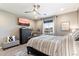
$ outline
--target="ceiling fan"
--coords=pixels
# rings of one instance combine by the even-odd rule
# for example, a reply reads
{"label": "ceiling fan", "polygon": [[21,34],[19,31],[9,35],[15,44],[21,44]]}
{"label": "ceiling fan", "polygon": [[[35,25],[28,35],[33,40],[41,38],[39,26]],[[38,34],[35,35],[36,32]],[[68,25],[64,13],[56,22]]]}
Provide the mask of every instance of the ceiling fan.
{"label": "ceiling fan", "polygon": [[38,10],[40,7],[40,5],[36,4],[34,6],[33,4],[33,9],[30,11],[26,11],[23,13],[32,13],[33,12],[38,14],[41,15],[38,11]]}

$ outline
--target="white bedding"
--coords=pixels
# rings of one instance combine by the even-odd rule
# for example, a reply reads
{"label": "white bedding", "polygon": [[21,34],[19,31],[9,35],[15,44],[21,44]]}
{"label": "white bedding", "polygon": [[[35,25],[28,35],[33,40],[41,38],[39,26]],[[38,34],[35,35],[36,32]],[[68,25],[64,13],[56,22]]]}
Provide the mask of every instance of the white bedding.
{"label": "white bedding", "polygon": [[37,50],[42,52],[48,55],[53,56],[71,56],[75,55],[73,44],[73,38],[72,40],[71,36],[67,35],[68,36],[60,36],[46,35],[41,35],[41,36],[33,38],[32,38],[28,41],[27,46],[33,47],[33,48],[37,49]]}

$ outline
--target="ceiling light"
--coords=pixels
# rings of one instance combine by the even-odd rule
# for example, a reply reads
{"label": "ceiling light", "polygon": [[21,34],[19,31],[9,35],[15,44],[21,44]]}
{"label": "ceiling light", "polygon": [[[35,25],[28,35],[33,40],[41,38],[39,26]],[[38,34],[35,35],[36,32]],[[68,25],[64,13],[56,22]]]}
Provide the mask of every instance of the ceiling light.
{"label": "ceiling light", "polygon": [[59,9],[62,11],[64,11],[64,8]]}

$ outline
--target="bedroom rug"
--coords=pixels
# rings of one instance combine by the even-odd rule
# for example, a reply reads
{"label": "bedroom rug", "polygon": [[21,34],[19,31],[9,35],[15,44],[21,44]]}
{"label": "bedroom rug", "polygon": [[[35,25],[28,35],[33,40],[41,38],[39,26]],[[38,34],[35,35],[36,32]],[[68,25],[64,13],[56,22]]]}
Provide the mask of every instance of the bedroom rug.
{"label": "bedroom rug", "polygon": [[22,51],[20,51],[15,54],[15,56],[34,56],[30,54],[29,53],[28,55],[26,50]]}
{"label": "bedroom rug", "polygon": [[15,56],[28,56],[27,51],[23,50],[25,51],[20,51],[16,53],[15,52]]}

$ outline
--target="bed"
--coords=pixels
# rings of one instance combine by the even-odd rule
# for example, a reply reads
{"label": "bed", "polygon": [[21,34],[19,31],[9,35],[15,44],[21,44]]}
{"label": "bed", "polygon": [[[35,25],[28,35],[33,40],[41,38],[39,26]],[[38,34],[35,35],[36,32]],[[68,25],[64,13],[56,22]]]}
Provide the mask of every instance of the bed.
{"label": "bed", "polygon": [[27,44],[27,51],[28,55],[31,51],[32,54],[32,52],[37,54],[41,56],[48,56],[46,55],[51,56],[72,56],[76,55],[75,50],[74,43],[75,41],[71,34],[70,34],[63,36],[59,36],[47,35],[43,35],[36,37],[30,39]]}

